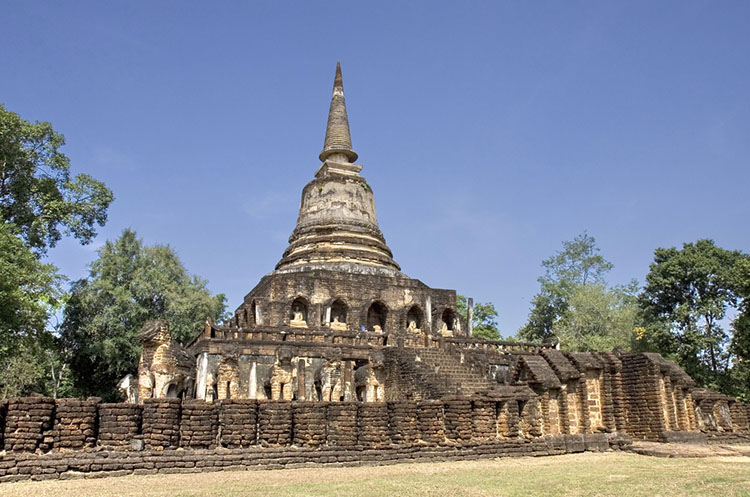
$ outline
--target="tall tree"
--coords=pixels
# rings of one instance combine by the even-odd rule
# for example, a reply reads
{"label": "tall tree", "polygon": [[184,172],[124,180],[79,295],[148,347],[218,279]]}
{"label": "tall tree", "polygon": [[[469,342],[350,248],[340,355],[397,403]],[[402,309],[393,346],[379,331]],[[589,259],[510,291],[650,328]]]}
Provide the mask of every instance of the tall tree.
{"label": "tall tree", "polygon": [[736,396],[745,402],[750,402],[750,257],[744,256],[738,260],[732,273],[732,284],[737,296],[741,299],[738,305],[738,313],[731,326],[732,334],[729,351],[733,359],[730,382],[733,388],[727,392]]}
{"label": "tall tree", "polygon": [[100,182],[83,173],[72,178],[68,159],[61,151],[65,139],[46,122],[29,123],[0,105],[0,240],[0,396],[16,396],[36,392],[52,395],[65,391],[68,385],[67,366],[61,353],[59,337],[49,327],[49,320],[59,308],[64,297],[61,284],[64,279],[53,265],[41,262],[45,252],[67,233],[87,244],[95,234],[95,226],[105,223],[107,210],[113,194]]}
{"label": "tall tree", "polygon": [[575,286],[567,300],[567,310],[552,326],[553,335],[558,338],[562,347],[569,350],[586,351],[608,351],[618,347],[628,350],[632,348],[634,337],[633,331],[638,319],[637,295],[638,285],[633,282],[629,286],[608,288],[604,284],[590,283]]}
{"label": "tall tree", "polygon": [[3,222],[0,226],[0,304],[0,358],[10,353],[16,340],[26,337],[35,338],[40,331],[44,330],[50,314],[59,303],[63,293],[61,288],[62,278],[53,265],[42,263],[17,234],[14,224]]}
{"label": "tall tree", "polygon": [[50,317],[61,304],[63,295],[61,286],[63,279],[53,265],[41,263],[37,254],[33,253],[19,236],[13,224],[5,222],[0,225],[0,398],[27,394],[33,391],[45,392],[44,383],[47,372],[47,353],[55,353],[50,343],[53,339],[46,326]]}
{"label": "tall tree", "polygon": [[[693,243],[685,243],[682,249],[672,248],[659,248],[655,250],[654,261],[646,278],[646,285],[640,299],[640,305],[653,328],[665,327],[671,335],[673,350],[682,366],[697,380],[712,387],[726,390],[728,378],[727,373],[732,364],[729,336],[722,323],[726,317],[728,309],[737,306],[741,292],[738,288],[736,268],[740,262],[747,259],[747,255],[717,247],[712,240],[704,239]],[[735,321],[735,327],[744,327],[743,321]]]}
{"label": "tall tree", "polygon": [[530,341],[547,341],[553,339],[555,324],[567,313],[570,298],[579,286],[590,284],[605,284],[605,274],[612,268],[612,264],[603,258],[600,254],[594,238],[585,232],[571,240],[563,242],[563,249],[541,263],[546,273],[538,279],[541,287],[540,291],[533,299],[528,322],[518,333],[519,338]]}
{"label": "tall tree", "polygon": [[69,159],[59,150],[65,143],[64,137],[53,129],[51,124],[46,122],[27,122],[0,104],[0,219],[14,224],[27,244],[39,253],[43,253],[58,242],[64,234],[69,234],[86,244],[96,235],[95,226],[105,224],[107,216],[106,211],[113,198],[112,192],[102,183],[83,173],[71,177]]}
{"label": "tall tree", "polygon": [[[473,310],[472,331],[473,337],[489,340],[500,340],[500,335],[497,320],[498,313],[492,302],[482,303],[477,302],[473,304]],[[457,310],[461,316],[467,316],[468,308],[468,298],[462,295],[457,295]]]}
{"label": "tall tree", "polygon": [[98,252],[98,258],[91,264],[89,276],[74,283],[65,309],[61,332],[64,343],[70,352],[74,384],[80,395],[97,395],[110,400],[117,399],[116,382],[128,373],[135,372],[140,352],[139,331],[145,321],[151,319],[169,319],[173,338],[184,343],[191,339],[201,328],[207,317],[217,320],[224,318],[225,298],[223,294],[212,296],[206,287],[206,282],[198,277],[189,275],[173,250],[167,246],[145,246],[133,231],[125,230],[118,240],[107,242]]}

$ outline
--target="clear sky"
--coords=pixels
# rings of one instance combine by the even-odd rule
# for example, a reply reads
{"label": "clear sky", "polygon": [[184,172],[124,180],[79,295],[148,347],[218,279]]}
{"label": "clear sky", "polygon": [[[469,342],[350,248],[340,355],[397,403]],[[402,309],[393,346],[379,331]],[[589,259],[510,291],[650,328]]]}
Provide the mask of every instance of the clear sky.
{"label": "clear sky", "polygon": [[226,293],[231,310],[281,256],[296,220],[301,190],[318,168],[336,60],[341,59],[353,142],[376,198],[380,227],[404,272],[434,287],[452,289],[497,306],[502,335],[511,335],[525,322],[544,259],[585,229],[596,238],[602,254],[615,265],[610,282],[643,281],[655,249],[708,237],[724,248],[750,251],[750,1],[609,2],[109,2],[5,1],[0,10],[0,103],[29,120],[47,120],[65,135],[74,173],[85,172],[105,182],[116,194],[107,223],[94,244],[83,248],[69,239],[50,252],[49,259],[72,279],[84,276],[98,246],[130,226],[149,244],[170,244],[190,271],[208,280],[211,291]]}

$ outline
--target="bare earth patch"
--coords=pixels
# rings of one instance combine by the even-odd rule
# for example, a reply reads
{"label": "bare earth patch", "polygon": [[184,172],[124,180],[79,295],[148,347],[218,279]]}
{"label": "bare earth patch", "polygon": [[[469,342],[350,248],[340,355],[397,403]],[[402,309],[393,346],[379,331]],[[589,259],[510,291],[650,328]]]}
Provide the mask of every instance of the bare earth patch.
{"label": "bare earth patch", "polygon": [[686,458],[699,457],[744,456],[750,457],[750,446],[744,445],[719,445],[668,443],[646,442],[639,441],[634,443],[629,450],[638,454],[660,457],[675,457]]}
{"label": "bare earth patch", "polygon": [[561,497],[584,496],[705,496],[718,495],[722,497],[750,496],[750,457],[657,458],[628,453],[586,453],[581,454],[535,458],[510,458],[475,461],[404,464],[384,466],[320,468],[256,471],[233,471],[172,475],[131,476],[113,478],[11,483],[0,485],[0,493],[3,497],[24,496],[98,496],[285,496],[299,495],[314,496],[375,496],[386,495],[429,496],[548,496]]}

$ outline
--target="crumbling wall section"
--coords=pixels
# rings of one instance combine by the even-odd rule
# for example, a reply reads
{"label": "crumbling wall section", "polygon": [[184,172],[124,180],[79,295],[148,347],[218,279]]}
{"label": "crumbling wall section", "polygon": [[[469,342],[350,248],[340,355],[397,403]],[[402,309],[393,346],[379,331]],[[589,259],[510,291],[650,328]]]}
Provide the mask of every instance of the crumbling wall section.
{"label": "crumbling wall section", "polygon": [[326,433],[327,409],[328,403],[324,402],[303,402],[298,403],[293,403],[293,441],[295,446],[309,446],[314,447],[325,445],[326,441]]}
{"label": "crumbling wall section", "polygon": [[472,418],[473,438],[479,440],[493,439],[497,437],[497,422],[496,401],[489,399],[477,399],[472,402]]}
{"label": "crumbling wall section", "polygon": [[419,436],[422,441],[433,444],[439,443],[445,440],[444,407],[442,401],[429,400],[417,402],[417,419],[419,431]]}
{"label": "crumbling wall section", "polygon": [[666,430],[664,411],[662,406],[659,380],[660,376],[659,367],[642,354],[625,355],[622,361],[622,379],[623,387],[627,401],[627,432],[636,439],[657,441],[660,433]]}
{"label": "crumbling wall section", "polygon": [[143,421],[142,432],[144,442],[146,449],[155,450],[175,449],[179,447],[180,431],[181,400],[177,398],[163,398],[159,399],[145,399],[143,405],[143,412],[142,417]]}
{"label": "crumbling wall section", "polygon": [[748,418],[748,405],[739,402],[731,403],[730,410],[732,429],[735,431],[739,431],[750,430],[750,421]]}
{"label": "crumbling wall section", "polygon": [[187,400],[182,403],[182,408],[180,426],[180,437],[179,446],[185,448],[204,449],[215,448],[217,444],[218,430],[219,425],[218,418],[218,413],[221,406],[199,400]]}
{"label": "crumbling wall section", "polygon": [[623,391],[622,376],[622,362],[614,353],[602,353],[598,355],[604,366],[602,379],[603,391],[603,408],[602,412],[604,425],[607,431],[613,432],[618,431],[625,431],[627,419],[627,400]]}
{"label": "crumbling wall section", "polygon": [[292,444],[292,404],[288,401],[260,401],[258,404],[258,422],[259,442],[265,446],[283,446]]}
{"label": "crumbling wall section", "polygon": [[497,425],[498,435],[502,438],[509,439],[518,437],[521,429],[520,424],[518,400],[506,400],[504,401],[499,401],[496,408],[497,414]]}
{"label": "crumbling wall section", "polygon": [[7,400],[3,399],[4,400],[0,400],[0,449],[4,448],[4,440],[5,432],[4,434],[6,423],[6,416],[8,404]]}
{"label": "crumbling wall section", "polygon": [[52,449],[54,441],[51,431],[53,425],[55,402],[52,398],[38,397],[22,397],[8,400],[5,418],[4,437],[4,450],[20,452],[47,451]]}
{"label": "crumbling wall section", "polygon": [[381,446],[389,443],[387,405],[384,403],[371,403],[365,402],[358,405],[358,444],[366,446]]}
{"label": "crumbling wall section", "polygon": [[257,401],[248,399],[222,400],[219,410],[220,442],[223,447],[232,448],[243,448],[255,445],[257,440]]}
{"label": "crumbling wall section", "polygon": [[357,402],[340,402],[329,404],[327,412],[327,444],[331,446],[348,447],[353,446],[357,444],[358,406]]}
{"label": "crumbling wall section", "polygon": [[472,411],[471,400],[467,398],[454,397],[443,399],[445,435],[448,440],[457,441],[467,441],[471,439],[473,430]]}
{"label": "crumbling wall section", "polygon": [[54,441],[54,447],[60,449],[81,449],[94,447],[97,439],[97,428],[99,397],[85,400],[71,399],[61,399],[56,401],[54,428],[52,434]]}
{"label": "crumbling wall section", "polygon": [[126,448],[130,446],[132,441],[140,437],[142,421],[142,406],[133,404],[117,403],[103,403],[98,406],[98,433],[97,444],[104,447],[117,448]]}
{"label": "crumbling wall section", "polygon": [[417,422],[417,404],[414,402],[400,401],[387,402],[388,414],[388,421],[390,441],[395,444],[416,442],[419,438],[419,430]]}

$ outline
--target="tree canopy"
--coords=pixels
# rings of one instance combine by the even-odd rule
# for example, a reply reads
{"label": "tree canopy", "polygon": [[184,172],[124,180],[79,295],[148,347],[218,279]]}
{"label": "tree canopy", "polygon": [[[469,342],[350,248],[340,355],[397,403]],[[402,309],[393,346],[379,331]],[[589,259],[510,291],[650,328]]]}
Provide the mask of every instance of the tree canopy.
{"label": "tree canopy", "polygon": [[51,316],[61,306],[64,295],[62,284],[64,279],[53,265],[42,263],[18,235],[17,231],[12,223],[3,222],[0,226],[0,398],[22,395],[32,390],[44,391],[47,353],[43,352],[52,345],[54,338],[47,329],[47,323]]}
{"label": "tree canopy", "polygon": [[[491,302],[484,303],[474,302],[473,307],[472,336],[489,340],[496,340],[500,339],[497,320],[498,313],[494,306]],[[461,316],[467,316],[468,308],[468,298],[462,295],[457,295],[457,310]]]}
{"label": "tree canopy", "polygon": [[96,234],[95,227],[103,225],[107,218],[107,209],[113,198],[113,194],[104,184],[85,174],[81,174],[71,177],[69,159],[59,150],[65,143],[64,137],[53,129],[51,124],[46,122],[27,122],[0,104],[0,217],[4,221],[13,223],[28,246],[41,253],[54,246],[65,233],[71,235],[85,244],[91,241]]}
{"label": "tree canopy", "polygon": [[638,321],[637,295],[638,287],[633,283],[627,286],[610,288],[600,283],[588,283],[574,287],[567,298],[565,313],[552,325],[552,333],[560,342],[561,346],[568,350],[587,351],[609,351],[616,347],[627,350],[631,349],[634,337],[633,331]]}
{"label": "tree canopy", "polygon": [[[726,391],[731,391],[732,376],[729,369],[749,354],[744,346],[746,319],[748,280],[748,256],[738,251],[731,251],[717,247],[712,240],[703,239],[693,243],[685,243],[682,248],[659,248],[655,250],[654,259],[646,278],[646,285],[639,301],[647,324],[644,339],[663,353],[674,354],[689,374],[702,383]],[[735,336],[731,338],[724,325],[728,310],[739,308],[741,312],[732,325]]]}
{"label": "tree canopy", "polygon": [[55,395],[66,386],[67,378],[61,373],[67,368],[62,359],[59,338],[49,326],[50,320],[66,298],[61,284],[65,279],[53,265],[41,262],[47,249],[54,246],[64,235],[71,235],[86,244],[96,235],[95,227],[105,223],[107,209],[113,198],[110,190],[102,183],[84,174],[71,177],[69,159],[60,151],[65,139],[47,122],[30,123],[0,104],[0,245],[0,397],[24,395],[33,391]]}
{"label": "tree canopy", "polygon": [[563,242],[563,249],[541,263],[545,271],[539,279],[540,292],[534,297],[527,324],[516,335],[523,340],[537,342],[559,341],[564,348],[572,350],[610,350],[616,346],[630,348],[637,311],[635,296],[638,287],[634,282],[624,287],[609,287],[605,276],[614,266],[600,255],[594,238],[585,232],[570,241]]}
{"label": "tree canopy", "polygon": [[116,241],[108,241],[98,252],[98,258],[91,264],[89,277],[74,282],[65,312],[61,330],[63,340],[70,353],[71,367],[75,386],[80,395],[97,395],[107,399],[117,398],[116,382],[125,375],[136,370],[141,348],[138,333],[145,321],[151,319],[168,319],[173,338],[183,343],[187,342],[199,332],[206,318],[217,320],[224,318],[225,298],[223,294],[211,295],[202,279],[189,275],[173,250],[167,246],[145,246],[133,231],[126,229]]}

